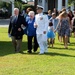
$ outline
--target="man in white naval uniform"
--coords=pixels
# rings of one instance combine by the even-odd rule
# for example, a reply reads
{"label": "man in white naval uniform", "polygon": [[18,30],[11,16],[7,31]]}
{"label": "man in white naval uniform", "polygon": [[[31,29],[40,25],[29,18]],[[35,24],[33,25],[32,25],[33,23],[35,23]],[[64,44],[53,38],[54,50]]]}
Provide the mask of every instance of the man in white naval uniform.
{"label": "man in white naval uniform", "polygon": [[44,52],[47,52],[47,32],[49,23],[48,20],[48,16],[43,14],[43,9],[45,9],[41,6],[37,5],[37,13],[38,13],[35,17],[35,21],[34,25],[36,28],[37,41],[39,45],[40,49],[40,53],[38,54],[44,54]]}

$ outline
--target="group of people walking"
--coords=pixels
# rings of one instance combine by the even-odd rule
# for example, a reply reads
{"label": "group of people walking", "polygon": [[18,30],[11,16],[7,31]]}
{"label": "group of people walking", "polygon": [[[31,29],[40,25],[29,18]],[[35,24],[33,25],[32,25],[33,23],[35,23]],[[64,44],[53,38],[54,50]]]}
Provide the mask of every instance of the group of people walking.
{"label": "group of people walking", "polygon": [[[18,8],[14,8],[14,16],[11,16],[10,21],[9,27],[8,30],[8,34],[10,38],[11,36],[12,41],[15,51],[15,52],[19,52],[21,51],[20,47],[21,49],[22,38],[23,40],[23,35],[25,34],[27,35],[28,47],[28,53],[32,53],[32,47],[34,47],[33,51],[36,52],[39,46],[40,49],[40,53],[38,54],[45,54],[43,53],[48,52],[48,45],[52,44],[52,48],[55,40],[56,31],[58,34],[60,38],[60,36],[63,37],[63,41],[65,49],[66,48],[68,48],[68,43],[70,35],[70,29],[72,29],[71,22],[65,9],[63,10],[59,13],[54,9],[54,11],[51,15],[51,10],[48,11],[48,15],[43,13],[43,9],[45,8],[41,7],[43,6],[37,5],[36,11],[37,9],[37,12],[36,16],[34,12],[31,8],[27,8],[26,13],[19,15],[19,10]],[[75,23],[75,19],[74,17],[72,22],[73,24]],[[32,46],[32,42],[34,41],[34,45],[33,43],[34,46]]]}

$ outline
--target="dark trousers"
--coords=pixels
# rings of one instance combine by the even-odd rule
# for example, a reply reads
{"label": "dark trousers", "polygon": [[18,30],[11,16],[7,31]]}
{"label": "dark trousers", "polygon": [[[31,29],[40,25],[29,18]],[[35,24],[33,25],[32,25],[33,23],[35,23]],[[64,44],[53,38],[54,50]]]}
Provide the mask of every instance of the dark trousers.
{"label": "dark trousers", "polygon": [[[33,48],[34,52],[37,51],[38,47],[38,43],[37,42],[36,36],[29,36],[27,37],[28,41],[28,51],[32,52],[31,51],[32,49],[32,45],[34,49]],[[34,41],[34,42],[33,43],[33,41]]]}

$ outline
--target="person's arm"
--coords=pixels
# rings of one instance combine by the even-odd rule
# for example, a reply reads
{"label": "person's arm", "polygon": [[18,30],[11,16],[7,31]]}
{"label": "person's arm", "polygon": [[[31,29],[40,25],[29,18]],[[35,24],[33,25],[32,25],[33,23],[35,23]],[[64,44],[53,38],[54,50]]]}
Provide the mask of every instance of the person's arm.
{"label": "person's arm", "polygon": [[54,33],[54,27],[52,25],[52,30]]}
{"label": "person's arm", "polygon": [[24,17],[22,15],[22,23],[21,27],[24,31],[25,27],[26,29],[27,23]]}
{"label": "person's arm", "polygon": [[22,24],[25,26],[27,26],[27,23],[24,17],[22,15]]}
{"label": "person's arm", "polygon": [[43,23],[45,23],[44,32],[43,32],[45,35],[48,29],[49,21],[47,15],[44,15],[45,22]]}
{"label": "person's arm", "polygon": [[52,22],[52,16],[49,20],[49,22]]}
{"label": "person's arm", "polygon": [[73,27],[72,23],[72,19],[71,22],[69,16],[68,19],[70,31],[72,31]]}
{"label": "person's arm", "polygon": [[59,20],[55,30],[53,31],[56,32],[57,31],[60,24],[61,24],[61,20]]}
{"label": "person's arm", "polygon": [[10,17],[10,21],[8,29],[8,35],[10,36],[11,35],[12,23],[11,24],[12,17]]}
{"label": "person's arm", "polygon": [[34,28],[37,28],[38,26],[36,18],[37,18],[37,15],[35,15],[35,17]]}

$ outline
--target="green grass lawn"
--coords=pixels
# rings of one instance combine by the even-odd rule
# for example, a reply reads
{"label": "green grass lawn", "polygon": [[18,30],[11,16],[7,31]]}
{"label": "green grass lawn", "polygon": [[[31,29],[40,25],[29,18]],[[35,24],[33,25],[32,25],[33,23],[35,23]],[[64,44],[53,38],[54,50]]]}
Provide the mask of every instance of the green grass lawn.
{"label": "green grass lawn", "polygon": [[14,53],[14,49],[11,42],[11,38],[9,38],[7,32],[7,28],[0,28],[0,75],[75,75],[75,38],[71,37],[71,44],[69,45],[69,49],[64,49],[64,47],[62,43],[59,43],[58,39],[57,41],[57,36],[56,39],[55,43],[54,48],[48,48],[48,52],[49,51],[47,54],[41,55],[37,54],[39,53],[39,48],[37,52],[38,53],[28,54],[27,53],[27,40],[25,34],[24,36],[22,46],[22,48],[21,48],[24,53],[23,54],[19,53]]}

